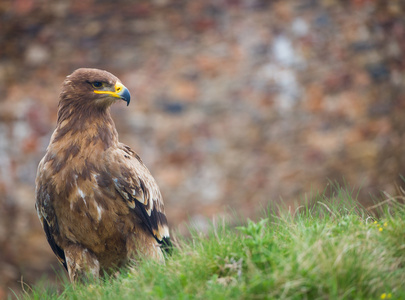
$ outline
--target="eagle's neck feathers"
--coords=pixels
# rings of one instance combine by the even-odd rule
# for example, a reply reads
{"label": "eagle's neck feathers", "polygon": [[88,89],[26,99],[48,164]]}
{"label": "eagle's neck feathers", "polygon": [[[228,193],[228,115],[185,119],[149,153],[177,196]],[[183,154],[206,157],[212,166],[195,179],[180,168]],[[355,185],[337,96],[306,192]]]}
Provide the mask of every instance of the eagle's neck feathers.
{"label": "eagle's neck feathers", "polygon": [[109,109],[102,111],[77,111],[73,114],[67,114],[69,117],[58,120],[57,126],[51,138],[44,161],[44,173],[53,172],[54,176],[55,191],[60,195],[64,194],[67,199],[72,195],[77,188],[80,182],[84,183],[93,181],[92,174],[98,172],[103,164],[106,156],[106,152],[111,148],[119,147],[118,134],[110,114]]}
{"label": "eagle's neck feathers", "polygon": [[115,128],[114,122],[111,116],[109,107],[103,108],[84,106],[79,109],[71,107],[66,107],[60,106],[58,116],[57,126],[51,141],[51,145],[55,143],[61,143],[75,141],[78,147],[85,150],[96,145],[105,150],[106,149],[118,145],[118,134]]}

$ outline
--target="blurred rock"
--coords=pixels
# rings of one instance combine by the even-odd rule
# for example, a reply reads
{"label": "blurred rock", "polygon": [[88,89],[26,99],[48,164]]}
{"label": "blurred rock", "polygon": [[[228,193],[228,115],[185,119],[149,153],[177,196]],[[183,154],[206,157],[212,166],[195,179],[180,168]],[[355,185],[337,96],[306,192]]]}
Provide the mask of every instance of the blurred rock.
{"label": "blurred rock", "polygon": [[26,64],[35,66],[37,65],[46,64],[49,60],[50,54],[47,48],[39,44],[31,44],[33,45],[29,45],[26,51],[25,58]]}

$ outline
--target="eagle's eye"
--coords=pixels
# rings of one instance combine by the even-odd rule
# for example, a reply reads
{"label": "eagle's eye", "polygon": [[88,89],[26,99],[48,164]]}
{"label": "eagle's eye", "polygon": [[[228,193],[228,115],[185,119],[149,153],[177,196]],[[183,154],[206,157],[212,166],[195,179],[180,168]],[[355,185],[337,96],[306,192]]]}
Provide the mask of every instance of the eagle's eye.
{"label": "eagle's eye", "polygon": [[93,81],[92,86],[95,88],[101,88],[103,85],[103,83],[98,81],[94,82]]}

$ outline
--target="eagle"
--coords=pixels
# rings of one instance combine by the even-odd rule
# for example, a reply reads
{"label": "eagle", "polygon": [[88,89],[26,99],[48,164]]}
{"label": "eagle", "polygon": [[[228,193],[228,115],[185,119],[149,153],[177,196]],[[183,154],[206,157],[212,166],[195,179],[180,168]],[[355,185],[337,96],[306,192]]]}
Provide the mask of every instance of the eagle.
{"label": "eagle", "polygon": [[49,244],[58,259],[67,271],[71,282],[101,277],[127,265],[131,261],[143,258],[156,260],[163,263],[165,258],[164,251],[170,251],[172,246],[161,193],[155,180],[136,152],[118,140],[118,134],[110,112],[111,105],[122,100],[130,104],[130,93],[117,77],[107,71],[87,68],[80,68],[67,77],[63,83],[59,99],[56,129],[53,133],[45,154],[38,166],[36,178],[36,211]]}

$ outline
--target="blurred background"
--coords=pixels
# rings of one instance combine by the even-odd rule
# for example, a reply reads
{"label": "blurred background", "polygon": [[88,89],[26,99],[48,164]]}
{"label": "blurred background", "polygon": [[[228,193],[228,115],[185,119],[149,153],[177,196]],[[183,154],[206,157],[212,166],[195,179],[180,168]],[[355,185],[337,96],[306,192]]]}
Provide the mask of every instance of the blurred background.
{"label": "blurred background", "polygon": [[330,179],[360,189],[359,199],[367,205],[372,197],[379,197],[382,190],[394,194],[405,166],[405,1],[395,0],[281,0],[165,0],[139,1],[75,0],[0,0],[0,299],[21,288],[21,281],[31,285],[45,275],[52,281],[59,266],[47,243],[34,209],[34,184],[37,166],[44,153],[55,126],[59,91],[64,78],[78,67],[94,67],[107,70],[118,76],[134,96],[129,107],[122,103],[115,105],[112,111],[121,140],[138,152],[158,182],[165,199],[167,216],[173,230],[184,234],[190,222],[204,231],[211,217],[234,211],[246,217],[253,217],[271,202],[293,203],[312,191],[323,190]]}

